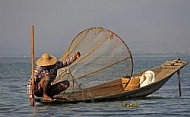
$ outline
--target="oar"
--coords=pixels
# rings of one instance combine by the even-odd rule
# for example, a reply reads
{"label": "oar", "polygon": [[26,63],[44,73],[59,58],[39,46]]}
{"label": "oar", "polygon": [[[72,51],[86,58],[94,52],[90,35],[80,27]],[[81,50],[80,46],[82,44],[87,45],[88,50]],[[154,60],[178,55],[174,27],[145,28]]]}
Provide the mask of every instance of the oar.
{"label": "oar", "polygon": [[181,89],[180,76],[180,70],[178,70],[177,73],[178,77],[178,81],[179,91],[179,95],[181,98]]}
{"label": "oar", "polygon": [[[31,66],[32,78],[32,98],[35,98],[34,97],[34,25],[32,25],[31,28],[31,62],[32,68]],[[33,107],[35,104],[35,100],[33,99],[33,102],[31,104]]]}

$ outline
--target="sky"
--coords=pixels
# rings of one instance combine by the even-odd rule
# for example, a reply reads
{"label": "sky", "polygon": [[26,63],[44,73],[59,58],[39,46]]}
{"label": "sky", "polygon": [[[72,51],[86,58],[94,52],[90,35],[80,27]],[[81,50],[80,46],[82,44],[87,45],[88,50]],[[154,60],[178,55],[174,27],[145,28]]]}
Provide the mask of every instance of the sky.
{"label": "sky", "polygon": [[171,54],[181,53],[190,54],[190,0],[0,0],[0,57],[19,56],[30,56],[31,52],[31,39],[30,35],[31,29],[31,25],[34,25],[35,31],[35,55],[39,57],[42,53],[47,52],[58,57],[60,57],[69,46],[74,37],[79,33],[87,28],[99,26],[111,30],[121,37],[126,42],[132,53],[136,53]]}

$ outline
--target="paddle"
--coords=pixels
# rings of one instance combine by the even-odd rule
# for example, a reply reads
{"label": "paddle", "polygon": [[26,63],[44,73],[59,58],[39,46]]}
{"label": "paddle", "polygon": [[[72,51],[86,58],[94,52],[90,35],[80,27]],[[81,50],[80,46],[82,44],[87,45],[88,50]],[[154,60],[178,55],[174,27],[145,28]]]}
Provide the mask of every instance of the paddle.
{"label": "paddle", "polygon": [[31,28],[31,62],[32,68],[31,66],[32,80],[32,98],[30,100],[31,105],[34,106],[35,105],[34,92],[34,25],[32,25]]}

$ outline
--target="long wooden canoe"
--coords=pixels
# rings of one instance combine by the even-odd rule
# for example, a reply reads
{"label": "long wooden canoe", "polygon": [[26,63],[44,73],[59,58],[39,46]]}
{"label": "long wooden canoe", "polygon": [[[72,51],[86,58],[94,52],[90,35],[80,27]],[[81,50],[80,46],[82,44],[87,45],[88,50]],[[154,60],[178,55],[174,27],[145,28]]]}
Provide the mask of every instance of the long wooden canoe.
{"label": "long wooden canoe", "polygon": [[90,87],[92,88],[84,89],[83,91],[75,92],[70,92],[64,93],[64,92],[60,94],[55,96],[56,101],[53,101],[53,103],[67,103],[86,102],[91,102],[108,101],[125,100],[133,98],[145,97],[145,96],[149,95],[158,90],[176,73],[188,63],[187,61],[175,60],[171,61],[167,61],[160,65],[160,66],[150,69],[148,69],[152,71],[155,73],[156,77],[155,82],[146,86],[142,87],[140,87],[139,82],[139,76],[141,76],[146,70],[136,74],[131,78],[119,78],[115,80],[96,86]]}

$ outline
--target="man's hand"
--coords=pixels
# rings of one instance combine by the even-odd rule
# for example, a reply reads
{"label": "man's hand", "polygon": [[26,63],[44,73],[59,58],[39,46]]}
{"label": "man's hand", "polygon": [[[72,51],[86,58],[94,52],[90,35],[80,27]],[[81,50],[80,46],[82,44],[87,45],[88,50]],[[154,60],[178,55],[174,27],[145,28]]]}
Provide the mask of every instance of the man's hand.
{"label": "man's hand", "polygon": [[34,97],[30,98],[29,97],[30,103],[30,105],[33,106],[35,105],[35,101]]}
{"label": "man's hand", "polygon": [[78,58],[78,56],[79,58],[81,54],[79,53],[81,52],[75,52],[74,57]]}

